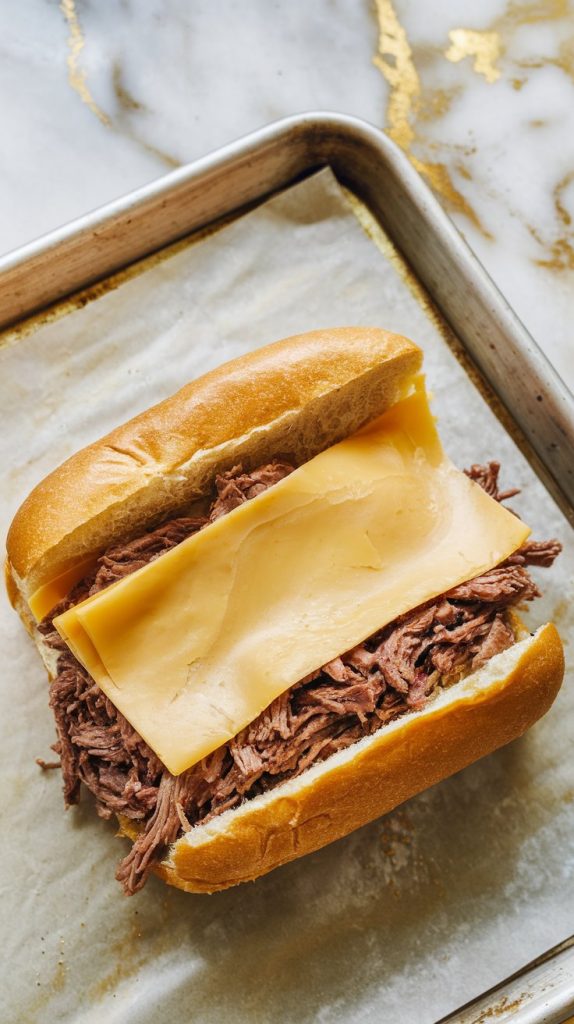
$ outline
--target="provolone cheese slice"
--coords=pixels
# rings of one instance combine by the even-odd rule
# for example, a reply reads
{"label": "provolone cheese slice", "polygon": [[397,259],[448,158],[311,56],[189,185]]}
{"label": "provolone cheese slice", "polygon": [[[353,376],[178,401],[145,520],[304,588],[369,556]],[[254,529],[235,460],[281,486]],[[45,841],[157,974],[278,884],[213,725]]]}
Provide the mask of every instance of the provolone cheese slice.
{"label": "provolone cheese slice", "polygon": [[424,394],[418,393],[400,402],[375,423],[317,456],[272,488],[223,517],[145,567],[58,617],[54,624],[96,681],[173,774],[178,774],[236,735],[281,693],[316,668],[356,645],[400,614],[496,565],[522,544],[530,530],[456,469],[443,453]]}
{"label": "provolone cheese slice", "polygon": [[38,622],[49,612],[69,593],[73,585],[85,577],[91,569],[95,567],[97,560],[94,556],[84,561],[78,563],[57,577],[38,588],[29,600],[29,607]]}

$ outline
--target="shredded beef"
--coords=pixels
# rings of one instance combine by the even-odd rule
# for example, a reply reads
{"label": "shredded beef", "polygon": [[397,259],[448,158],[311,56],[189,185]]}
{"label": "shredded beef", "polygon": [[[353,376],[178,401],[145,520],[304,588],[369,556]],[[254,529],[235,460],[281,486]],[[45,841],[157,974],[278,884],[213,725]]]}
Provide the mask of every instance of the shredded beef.
{"label": "shredded beef", "polygon": [[556,558],[560,553],[562,549],[562,545],[556,540],[550,540],[538,542],[533,540],[528,540],[512,555],[506,560],[510,564],[528,565],[542,567],[551,567]]}
{"label": "shredded beef", "polygon": [[125,544],[108,549],[99,560],[99,565],[89,590],[90,596],[147,564],[198,531],[208,523],[207,517],[196,517],[188,518],[184,517],[172,520],[155,530]]}
{"label": "shredded beef", "polygon": [[210,510],[209,518],[212,522],[231,511],[235,508],[273,486],[292,472],[294,467],[290,464],[276,461],[258,468],[250,473],[243,473],[241,465],[234,467],[227,472],[217,476],[215,482],[217,493],[217,498],[213,503]]}
{"label": "shredded beef", "polygon": [[525,567],[528,563],[528,552],[522,553],[524,549],[520,549],[521,564],[514,564],[507,561],[477,577],[458,586],[449,592],[448,597],[454,601],[476,602],[492,602],[498,604],[517,603],[521,601],[528,601],[540,596],[540,592]]}
{"label": "shredded beef", "polygon": [[61,760],[64,785],[64,798],[67,806],[77,803],[80,795],[80,781],[84,782],[95,796],[98,815],[109,819],[116,812],[136,820],[143,820],[154,807],[163,766],[154,753],[71,654],[64,654],[59,659],[57,676],[50,688],[50,703],[55,715],[58,740],[54,747]]}
{"label": "shredded beef", "polygon": [[472,480],[480,485],[483,490],[496,501],[503,502],[520,493],[520,489],[516,488],[508,489],[503,491],[499,489],[498,483],[498,479],[500,471],[500,463],[496,461],[491,461],[485,465],[477,464],[473,464],[468,470],[464,470],[465,474]]}
{"label": "shredded beef", "polygon": [[[142,829],[116,875],[129,895],[141,889],[154,865],[179,834],[304,771],[404,713],[421,708],[439,685],[449,685],[513,644],[514,635],[505,615],[510,607],[540,595],[526,566],[550,566],[562,548],[557,541],[527,542],[504,563],[400,617],[361,644],[312,673],[276,699],[240,734],[175,779],[68,650],[51,623],[54,616],[143,566],[208,524],[283,479],[294,467],[278,460],[248,473],[239,465],[215,479],[216,494],[207,516],[177,518],[129,542],[106,550],[94,571],[76,586],[39,626],[49,645],[60,652],[57,675],[51,686],[50,702],[55,714],[58,738],[54,748],[60,757],[66,805],[78,803],[81,781],[94,794],[98,813],[106,819],[117,813],[142,824]],[[486,466],[473,465],[466,474],[499,502],[515,495],[518,490],[499,491],[499,464],[493,461]]]}

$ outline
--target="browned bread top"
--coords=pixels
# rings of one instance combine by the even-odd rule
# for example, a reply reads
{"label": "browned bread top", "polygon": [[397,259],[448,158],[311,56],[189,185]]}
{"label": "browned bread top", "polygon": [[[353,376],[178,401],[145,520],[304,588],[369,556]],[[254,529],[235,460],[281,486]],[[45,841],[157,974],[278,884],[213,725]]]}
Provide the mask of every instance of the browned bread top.
{"label": "browned bread top", "polygon": [[250,466],[279,454],[303,462],[384,411],[400,397],[413,374],[421,367],[422,353],[410,340],[377,328],[335,328],[299,335],[249,353],[210,372],[71,457],[33,490],[14,517],[7,541],[9,575],[27,601],[38,587],[97,553],[118,538],[132,534],[207,493],[215,473],[242,459]]}

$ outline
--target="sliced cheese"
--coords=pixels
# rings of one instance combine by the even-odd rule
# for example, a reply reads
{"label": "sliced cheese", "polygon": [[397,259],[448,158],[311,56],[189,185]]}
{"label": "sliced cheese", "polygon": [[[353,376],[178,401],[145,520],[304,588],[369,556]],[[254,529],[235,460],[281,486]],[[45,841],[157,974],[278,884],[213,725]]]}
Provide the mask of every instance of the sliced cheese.
{"label": "sliced cheese", "polygon": [[454,467],[443,452],[425,396],[420,392],[402,401],[367,428],[316,457],[269,490],[241,506],[153,562],[60,616],[54,623],[81,662],[173,774],[182,772],[238,733],[279,695],[307,674],[365,639],[397,616],[499,563],[524,541],[530,530]]}
{"label": "sliced cheese", "polygon": [[96,564],[97,558],[92,557],[75,565],[52,580],[38,588],[29,600],[29,607],[38,622],[60,602],[70,591],[74,584],[83,579]]}

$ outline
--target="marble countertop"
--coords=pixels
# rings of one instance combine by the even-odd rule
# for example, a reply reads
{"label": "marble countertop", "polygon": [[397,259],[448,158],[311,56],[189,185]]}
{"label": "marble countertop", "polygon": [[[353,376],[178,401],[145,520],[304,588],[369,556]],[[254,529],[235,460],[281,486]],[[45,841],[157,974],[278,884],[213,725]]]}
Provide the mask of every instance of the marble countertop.
{"label": "marble countertop", "polygon": [[5,252],[232,139],[285,114],[324,108],[360,116],[387,130],[429,184],[503,292],[569,385],[574,389],[574,48],[574,8],[568,0],[488,0],[464,5],[458,0],[440,0],[427,6],[413,0],[315,0],[314,4],[270,2],[156,0],[97,3],[93,0],[7,1],[0,6],[0,115],[4,144],[0,164],[0,251]]}

